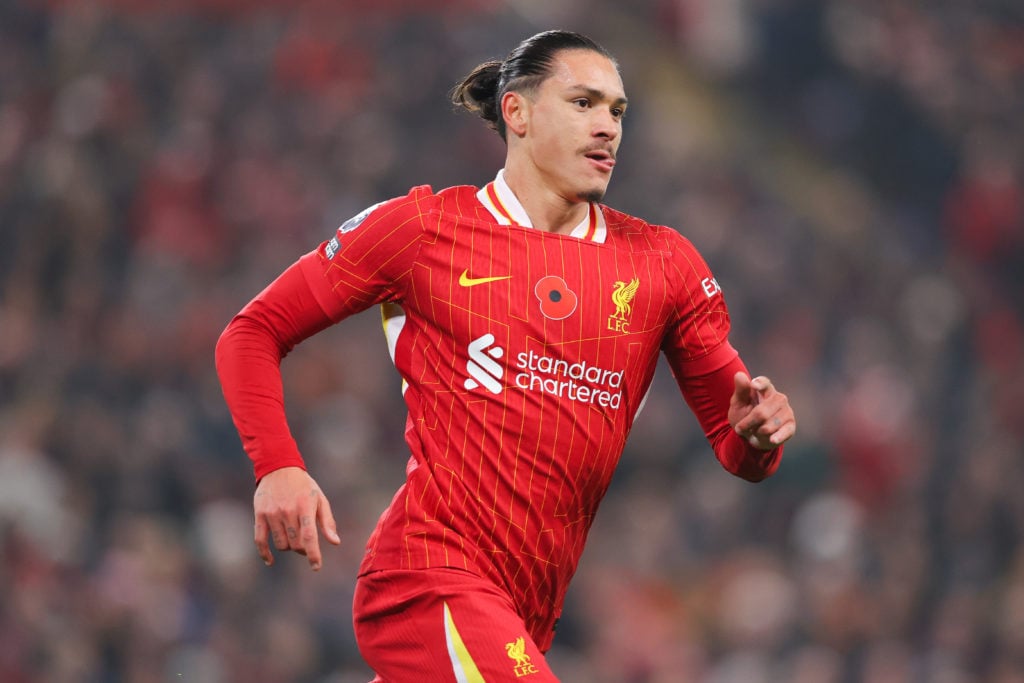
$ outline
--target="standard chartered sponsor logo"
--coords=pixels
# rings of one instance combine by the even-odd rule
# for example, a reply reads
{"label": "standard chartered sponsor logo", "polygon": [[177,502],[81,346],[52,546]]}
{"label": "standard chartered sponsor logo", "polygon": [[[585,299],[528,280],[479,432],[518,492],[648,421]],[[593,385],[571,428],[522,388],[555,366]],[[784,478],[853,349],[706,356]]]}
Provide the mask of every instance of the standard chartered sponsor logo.
{"label": "standard chartered sponsor logo", "polygon": [[[583,361],[572,363],[565,360],[526,351],[515,354],[515,367],[518,371],[511,379],[513,385],[519,389],[544,393],[566,398],[570,400],[618,409],[621,405],[624,370],[612,371]],[[492,334],[486,334],[470,343],[467,370],[470,376],[465,382],[465,387],[471,390],[482,386],[492,393],[499,394],[503,387],[504,367],[494,359],[499,359],[505,354],[502,348],[494,346],[495,339]]]}
{"label": "standard chartered sponsor logo", "polygon": [[516,357],[516,366],[520,371],[514,378],[515,385],[520,388],[565,397],[575,401],[594,404],[615,409],[620,408],[622,397],[621,389],[624,371],[611,371],[583,361],[573,363],[560,359],[539,355],[532,351],[518,353]]}

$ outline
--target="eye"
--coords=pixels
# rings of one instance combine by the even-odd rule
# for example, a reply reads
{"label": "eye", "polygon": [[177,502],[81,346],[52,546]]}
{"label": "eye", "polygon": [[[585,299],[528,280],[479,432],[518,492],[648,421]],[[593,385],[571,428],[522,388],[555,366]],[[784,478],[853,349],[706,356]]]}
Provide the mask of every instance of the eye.
{"label": "eye", "polygon": [[590,107],[590,100],[586,98],[577,98],[571,101],[573,104],[580,109],[586,109]]}
{"label": "eye", "polygon": [[619,107],[612,107],[611,112],[612,116],[617,119],[621,119],[625,116],[626,112],[625,108]]}

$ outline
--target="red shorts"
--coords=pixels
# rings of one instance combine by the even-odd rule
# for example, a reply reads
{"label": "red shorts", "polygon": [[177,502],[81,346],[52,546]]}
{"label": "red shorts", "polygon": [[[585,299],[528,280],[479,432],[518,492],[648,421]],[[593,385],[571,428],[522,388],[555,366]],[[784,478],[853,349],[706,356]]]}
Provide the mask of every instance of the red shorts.
{"label": "red shorts", "polygon": [[377,675],[374,683],[438,682],[471,683],[510,681],[525,683],[548,683],[557,681],[506,594],[488,581],[468,572],[455,569],[438,568],[421,570],[385,570],[372,572],[357,579],[354,600],[354,623],[356,639],[362,656]]}

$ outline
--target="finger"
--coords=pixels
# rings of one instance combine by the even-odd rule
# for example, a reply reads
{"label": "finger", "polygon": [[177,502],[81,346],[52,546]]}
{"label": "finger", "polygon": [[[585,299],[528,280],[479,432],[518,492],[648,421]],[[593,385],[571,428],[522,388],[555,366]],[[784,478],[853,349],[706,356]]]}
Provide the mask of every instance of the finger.
{"label": "finger", "polygon": [[276,549],[282,551],[288,550],[290,546],[289,543],[285,525],[279,521],[271,522],[270,531],[273,542]]}
{"label": "finger", "polygon": [[774,413],[769,411],[772,409],[764,404],[760,404],[749,411],[742,419],[738,420],[735,426],[735,431],[742,436],[747,437],[756,436],[765,426],[769,424],[769,419],[773,417]]}
{"label": "finger", "polygon": [[773,434],[782,426],[783,420],[777,415],[766,418],[754,431],[754,434],[760,438],[768,439]]}
{"label": "finger", "polygon": [[791,438],[796,432],[796,420],[794,414],[788,407],[779,411],[772,419],[775,423],[768,437],[769,442],[774,446],[780,445]]}
{"label": "finger", "polygon": [[759,423],[751,431],[762,436],[767,437],[774,433],[786,422],[792,419],[792,414],[787,405],[770,402],[763,403],[756,409]]}
{"label": "finger", "polygon": [[285,526],[288,541],[288,549],[301,552],[303,548],[301,533],[299,524],[297,524],[295,520],[289,520]]}
{"label": "finger", "polygon": [[750,407],[759,405],[761,396],[754,384],[754,380],[749,375],[744,372],[737,372],[734,376],[734,393],[731,401],[731,405],[736,406],[745,406]]}
{"label": "finger", "polygon": [[269,530],[262,518],[258,518],[254,524],[255,543],[259,555],[267,566],[273,565],[273,556],[269,548],[268,539]]}
{"label": "finger", "polygon": [[770,449],[775,447],[786,441],[795,434],[795,420],[789,408],[784,405],[774,413],[768,416],[755,428],[751,428],[747,433],[743,434],[751,445],[761,448]]}
{"label": "finger", "polygon": [[762,425],[763,421],[759,419],[755,419],[749,415],[735,425],[734,431],[740,436],[748,439],[756,435],[757,429]]}
{"label": "finger", "polygon": [[773,384],[770,379],[764,376],[759,376],[750,380],[750,385],[753,390],[757,392],[758,396],[762,398],[768,398],[775,390]]}
{"label": "finger", "polygon": [[782,422],[793,419],[792,411],[785,395],[777,391],[768,379],[760,377],[752,380],[752,384],[756,383],[761,386],[760,400],[742,418],[737,420],[735,426],[736,432],[744,436],[748,436],[756,432],[765,435],[772,433],[777,425],[773,425],[772,420],[777,417]]}
{"label": "finger", "polygon": [[300,517],[300,523],[299,534],[300,546],[297,550],[302,554],[307,556],[310,566],[314,571],[318,571],[322,565],[322,557],[320,549],[315,517],[313,514],[303,512]]}
{"label": "finger", "polygon": [[751,392],[751,382],[750,378],[746,373],[738,371],[734,376],[734,399],[737,399],[744,403],[748,403]]}
{"label": "finger", "polygon": [[769,437],[769,441],[773,446],[777,446],[787,441],[795,435],[796,431],[796,425],[795,420],[781,424],[783,425]]}
{"label": "finger", "polygon": [[340,545],[341,540],[337,530],[336,522],[328,499],[321,493],[319,497],[319,502],[317,510],[317,519],[320,527],[328,541],[335,545]]}

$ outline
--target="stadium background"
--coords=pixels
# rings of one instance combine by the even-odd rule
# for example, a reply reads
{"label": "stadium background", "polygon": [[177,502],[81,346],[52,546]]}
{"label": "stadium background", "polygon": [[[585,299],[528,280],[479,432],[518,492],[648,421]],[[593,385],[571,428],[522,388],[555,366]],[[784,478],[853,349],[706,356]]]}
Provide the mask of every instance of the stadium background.
{"label": "stadium background", "polygon": [[279,271],[363,207],[419,184],[484,183],[504,159],[499,139],[471,117],[453,113],[445,95],[457,77],[538,30],[560,26],[590,33],[619,56],[631,102],[620,163],[606,201],[615,207],[682,229],[708,258],[733,310],[734,340],[755,372],[767,371],[792,398],[801,426],[777,477],[754,487],[721,471],[663,367],[590,538],[550,659],[565,682],[694,683],[1018,683],[1024,680],[1024,202],[1024,26],[1019,3],[894,0],[647,0],[640,2],[425,2],[59,1],[5,0],[0,7],[0,675],[6,683],[236,682],[362,683],[370,677],[353,646],[349,612],[353,575],[366,535],[403,475],[402,404],[375,313],[364,314],[307,342],[284,363],[290,415],[312,469],[333,503],[344,541],[316,575],[296,556],[264,569],[251,543],[251,473],[221,399],[212,364],[214,340],[232,314]]}

